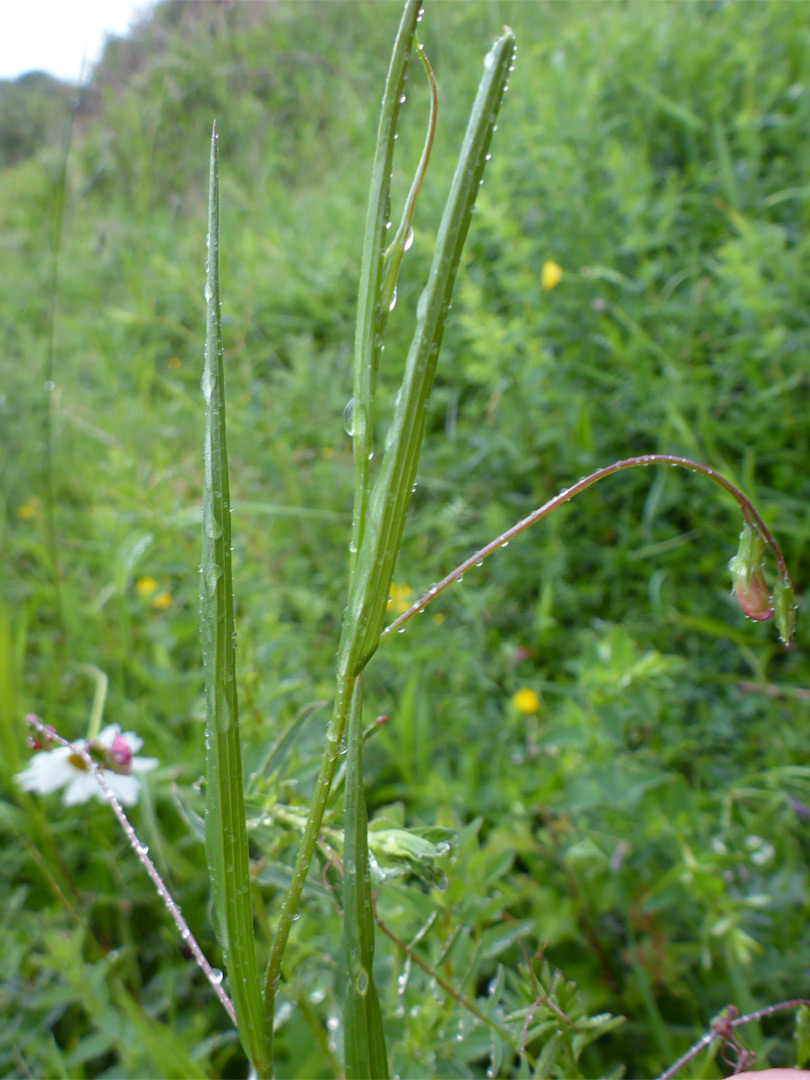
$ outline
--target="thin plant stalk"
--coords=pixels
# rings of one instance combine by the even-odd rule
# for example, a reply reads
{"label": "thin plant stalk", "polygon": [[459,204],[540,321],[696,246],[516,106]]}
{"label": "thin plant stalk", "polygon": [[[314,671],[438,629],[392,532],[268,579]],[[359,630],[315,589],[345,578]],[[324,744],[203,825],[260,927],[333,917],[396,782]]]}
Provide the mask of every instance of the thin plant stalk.
{"label": "thin plant stalk", "polygon": [[733,1033],[734,1029],[749,1022],[756,1021],[783,1011],[810,1007],[810,1001],[806,999],[796,999],[767,1006],[746,1015],[736,1016],[736,1007],[730,1006],[710,1025],[710,1029],[685,1053],[656,1078],[659,1080],[672,1080],[680,1069],[696,1056],[700,1051],[709,1046],[716,1040],[722,1040],[738,1049]]}
{"label": "thin plant stalk", "polygon": [[387,1080],[389,1071],[380,1003],[373,972],[375,922],[371,888],[368,842],[368,818],[363,786],[362,758],[363,744],[361,719],[363,678],[362,674],[355,683],[347,734],[347,761],[345,785],[343,884],[344,937],[346,960],[346,979],[343,1005],[344,1017],[345,1067],[347,1080]]}
{"label": "thin plant stalk", "polygon": [[80,101],[77,97],[65,130],[59,170],[53,186],[53,200],[50,235],[50,257],[47,323],[47,340],[43,382],[46,399],[44,414],[44,444],[43,477],[45,492],[46,539],[53,580],[55,605],[58,622],[64,636],[65,616],[62,593],[59,548],[56,532],[54,466],[55,451],[54,408],[57,305],[60,283],[67,186],[67,168]]}
{"label": "thin plant stalk", "polygon": [[622,460],[600,469],[565,489],[467,558],[415,602],[382,632],[381,640],[399,630],[449,586],[458,580],[470,569],[477,566],[492,553],[508,544],[511,539],[530,527],[592,485],[606,477],[630,468],[662,464],[681,467],[706,476],[729,493],[739,505],[745,523],[751,526],[773,554],[780,580],[789,583],[786,565],[781,551],[753,505],[737,487],[710,467],[680,456],[661,454],[648,454]]}

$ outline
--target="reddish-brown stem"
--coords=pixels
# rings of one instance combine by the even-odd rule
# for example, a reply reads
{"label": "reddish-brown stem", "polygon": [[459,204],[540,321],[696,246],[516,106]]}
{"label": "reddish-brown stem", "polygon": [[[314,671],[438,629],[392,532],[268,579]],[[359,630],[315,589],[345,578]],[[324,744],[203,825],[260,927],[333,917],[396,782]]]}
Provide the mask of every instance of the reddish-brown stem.
{"label": "reddish-brown stem", "polygon": [[810,1000],[795,999],[768,1006],[742,1016],[734,1016],[737,1007],[731,1006],[716,1020],[711,1024],[710,1028],[686,1053],[659,1075],[658,1080],[671,1080],[682,1067],[716,1039],[728,1039],[730,1030],[739,1026],[785,1010],[803,1006],[810,1007]]}
{"label": "reddish-brown stem", "polygon": [[753,505],[737,487],[710,467],[677,455],[647,454],[622,460],[598,470],[565,489],[469,557],[427,592],[383,631],[381,640],[398,630],[469,569],[480,564],[492,552],[506,545],[514,537],[598,481],[613,474],[633,467],[666,464],[682,468],[705,475],[727,491],[739,505],[744,521],[754,529],[773,554],[780,578],[788,580],[787,570],[781,551]]}

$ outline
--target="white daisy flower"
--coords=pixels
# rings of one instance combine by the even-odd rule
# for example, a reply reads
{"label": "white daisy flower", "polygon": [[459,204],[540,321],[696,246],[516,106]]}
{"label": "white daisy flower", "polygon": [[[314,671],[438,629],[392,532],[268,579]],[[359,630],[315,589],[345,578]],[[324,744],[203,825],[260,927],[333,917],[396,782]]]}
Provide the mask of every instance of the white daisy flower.
{"label": "white daisy flower", "polygon": [[[105,782],[119,801],[126,806],[133,806],[137,802],[141,782],[135,774],[148,772],[159,764],[158,759],[134,756],[143,744],[143,740],[133,732],[121,733],[120,725],[114,724],[107,727],[88,744],[86,739],[76,740],[74,744],[75,749],[87,748],[94,762],[103,772]],[[51,750],[38,753],[27,768],[15,776],[16,781],[24,790],[47,794],[63,788],[62,803],[71,806],[84,803],[95,797],[104,803],[106,800],[99,784],[81,756],[69,747],[60,746]]]}

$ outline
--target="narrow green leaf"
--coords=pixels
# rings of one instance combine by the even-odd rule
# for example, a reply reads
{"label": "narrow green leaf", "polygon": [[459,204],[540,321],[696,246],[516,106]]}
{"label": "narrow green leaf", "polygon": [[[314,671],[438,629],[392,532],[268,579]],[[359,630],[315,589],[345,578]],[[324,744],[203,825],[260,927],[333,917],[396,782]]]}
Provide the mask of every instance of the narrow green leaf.
{"label": "narrow green leaf", "polygon": [[424,435],[427,407],[455,279],[503,96],[513,64],[516,40],[508,27],[484,59],[484,72],[472,110],[437,239],[437,246],[427,283],[417,306],[417,323],[379,475],[370,496],[366,528],[350,590],[338,665],[355,674],[363,669],[379,643],[393,569],[399,549]]}
{"label": "narrow green leaf", "polygon": [[485,930],[481,937],[482,955],[485,959],[492,959],[499,956],[517,941],[521,937],[529,938],[535,933],[535,922],[530,919],[523,919],[498,925]]}
{"label": "narrow green leaf", "polygon": [[202,389],[206,404],[202,559],[201,568],[201,625],[205,680],[207,769],[205,825],[207,861],[214,897],[218,924],[243,1048],[259,1073],[267,1072],[272,1058],[272,1037],[260,994],[250,896],[248,848],[246,832],[236,686],[230,510],[219,273],[219,211],[217,133],[214,125],[210,166],[208,260],[205,294],[207,309],[206,347]]}
{"label": "narrow green leaf", "polygon": [[344,1005],[346,1080],[388,1080],[388,1062],[379,1000],[373,977],[373,963],[375,926],[371,892],[368,841],[368,818],[363,788],[362,759],[363,742],[361,720],[362,677],[356,682],[349,715],[344,820],[345,833],[343,890],[344,938],[346,957],[346,984]]}

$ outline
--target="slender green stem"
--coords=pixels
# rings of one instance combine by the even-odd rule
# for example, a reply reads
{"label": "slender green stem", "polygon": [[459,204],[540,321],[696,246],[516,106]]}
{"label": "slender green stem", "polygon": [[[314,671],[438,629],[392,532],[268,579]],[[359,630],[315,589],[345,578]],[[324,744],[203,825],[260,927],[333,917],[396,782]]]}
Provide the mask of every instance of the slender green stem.
{"label": "slender green stem", "polygon": [[79,665],[79,670],[87,674],[95,680],[95,688],[87,736],[88,741],[96,738],[100,730],[109,684],[108,676],[95,665],[87,664]]}
{"label": "slender green stem", "polygon": [[338,687],[332,717],[327,727],[325,743],[318,777],[304,834],[297,855],[293,870],[292,880],[283,903],[267,969],[265,991],[265,1003],[268,1015],[272,1016],[283,955],[317,843],[320,827],[327,804],[344,734],[355,680],[344,674],[338,676]]}
{"label": "slender green stem", "polygon": [[387,1080],[389,1069],[380,1003],[373,972],[375,926],[371,886],[368,843],[368,818],[364,793],[362,764],[363,744],[361,720],[363,679],[361,674],[355,683],[347,736],[347,759],[344,810],[343,910],[346,975],[343,1006],[344,1022],[345,1065],[347,1080]]}
{"label": "slender green stem", "polygon": [[77,99],[66,127],[59,171],[54,183],[54,197],[52,209],[50,247],[50,279],[48,293],[47,340],[44,370],[44,386],[46,395],[46,407],[44,417],[44,434],[45,450],[44,461],[45,513],[48,551],[53,578],[55,605],[58,622],[63,633],[65,629],[59,550],[56,533],[54,466],[55,450],[54,427],[54,408],[56,337],[56,324],[64,228],[68,162],[76,119],[80,103]]}
{"label": "slender green stem", "polygon": [[598,470],[564,490],[466,559],[414,603],[382,632],[381,640],[399,629],[467,571],[476,566],[496,550],[504,546],[513,538],[592,485],[608,476],[634,467],[661,464],[681,467],[705,475],[731,494],[740,507],[744,520],[752,526],[771,550],[775,559],[780,578],[788,579],[786,565],[781,551],[756,510],[744,494],[729,481],[710,467],[679,456],[659,454],[650,454],[625,459]]}

